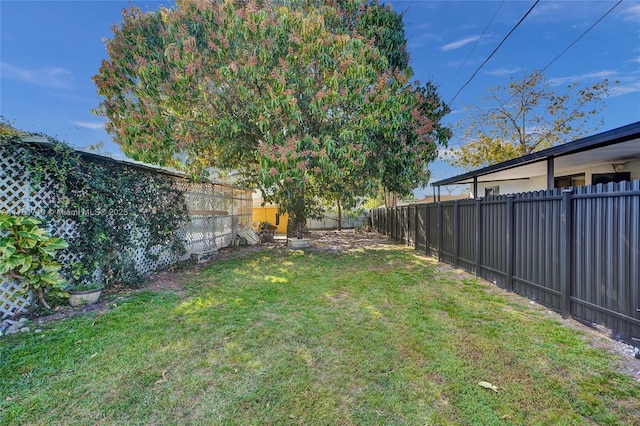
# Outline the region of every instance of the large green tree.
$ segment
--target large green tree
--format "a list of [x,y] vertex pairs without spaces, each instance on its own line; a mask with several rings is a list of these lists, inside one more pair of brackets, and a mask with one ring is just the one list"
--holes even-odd
[[458,124],[467,143],[451,150],[451,163],[467,170],[497,163],[521,156],[573,140],[593,131],[600,123],[597,118],[604,105],[603,99],[607,96],[609,84],[607,79],[589,86],[581,86],[575,81],[563,88],[552,86],[541,71],[535,71],[519,80],[512,78],[508,86],[504,87],[499,86],[491,88],[480,104],[467,110],[465,119]]
[[[289,235],[300,233],[315,202],[326,188],[350,187],[354,193],[370,194],[381,185],[406,192],[429,177],[426,166],[435,157],[434,121],[420,110],[421,92],[409,84],[411,68],[389,66],[388,52],[377,48],[375,40],[357,32],[367,4],[359,2],[271,2],[267,4],[196,0],[177,2],[176,8],[144,13],[134,8],[124,11],[122,25],[113,28],[114,37],[106,42],[109,57],[94,78],[103,101],[99,110],[109,118],[107,129],[129,157],[157,164],[184,167],[197,175],[209,168],[240,170],[246,183],[259,187],[268,201],[274,202],[290,214]],[[393,170],[385,170],[385,164],[393,164]]]

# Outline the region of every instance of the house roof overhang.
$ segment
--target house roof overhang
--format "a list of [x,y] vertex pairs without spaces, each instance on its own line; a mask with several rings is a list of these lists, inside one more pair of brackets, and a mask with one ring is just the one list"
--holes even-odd
[[552,159],[556,170],[569,171],[573,169],[578,169],[586,164],[603,164],[630,161],[640,158],[640,121],[632,124],[570,142],[500,163],[432,183],[435,187],[448,185],[490,182],[509,180],[526,179],[533,176],[545,175],[548,169],[547,162]]

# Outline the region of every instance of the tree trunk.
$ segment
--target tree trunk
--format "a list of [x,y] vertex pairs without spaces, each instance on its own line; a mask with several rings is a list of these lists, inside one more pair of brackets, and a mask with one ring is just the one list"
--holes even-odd
[[389,192],[385,191],[384,194],[385,201],[385,205],[386,207],[390,207],[392,208],[397,207],[398,201],[397,193],[395,192]]
[[46,308],[50,310],[52,309],[50,305],[47,303],[44,297],[44,295],[42,287],[40,287],[36,289],[36,295],[39,302]]
[[305,230],[306,224],[306,218],[303,213],[302,215],[290,213],[289,216],[287,228],[287,238],[303,238],[303,234]]
[[337,210],[338,216],[337,230],[340,231],[342,230],[341,224],[342,220],[342,216],[341,205],[339,198],[337,201]]
[[306,226],[305,203],[303,189],[294,195],[295,198],[290,201],[289,215],[287,227],[287,238],[303,238],[303,234],[305,230]]

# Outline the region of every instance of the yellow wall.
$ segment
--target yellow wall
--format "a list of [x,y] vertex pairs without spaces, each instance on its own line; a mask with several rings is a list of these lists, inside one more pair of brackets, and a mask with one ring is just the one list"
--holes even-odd
[[266,207],[253,207],[253,223],[266,221],[272,224],[277,226],[277,233],[286,234],[287,230],[288,215],[287,213],[280,215],[279,219],[279,223],[280,224],[276,225],[276,221],[277,207],[264,206]]

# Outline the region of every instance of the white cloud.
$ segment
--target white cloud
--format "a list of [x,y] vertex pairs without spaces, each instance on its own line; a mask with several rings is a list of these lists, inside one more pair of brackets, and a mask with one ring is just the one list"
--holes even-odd
[[[609,79],[609,88],[608,93],[609,97],[615,97],[631,93],[640,93],[640,79],[637,78],[637,73],[623,75],[618,72],[610,70],[605,70],[599,72],[587,74],[550,79],[548,82],[552,85],[557,86],[574,82],[581,82],[591,80],[601,80],[607,78]],[[637,62],[640,62],[640,57],[633,59]],[[612,84],[615,80],[616,84]]]
[[408,41],[408,50],[413,51],[422,47],[429,44],[433,41],[440,42],[440,35],[433,33],[427,32],[423,32],[414,37],[410,37]]
[[631,93],[640,93],[640,81],[636,80],[628,82],[621,82],[620,84],[610,87],[609,92],[610,97],[615,97]]
[[64,68],[54,67],[39,69],[23,69],[4,62],[0,62],[0,71],[3,77],[19,80],[40,86],[59,89],[72,89],[73,74],[68,70]]
[[501,67],[503,68],[498,68],[493,70],[487,71],[486,72],[487,74],[495,76],[506,76],[514,74],[519,72],[524,68],[520,67],[513,68],[509,68]]
[[611,70],[605,70],[597,72],[586,74],[569,76],[565,77],[560,77],[549,79],[548,83],[553,86],[558,86],[564,84],[584,81],[589,80],[601,80],[607,78],[611,78],[619,74],[615,71]]
[[71,123],[73,124],[84,128],[95,130],[100,130],[104,129],[105,123],[101,122],[100,123],[96,122],[75,121]]
[[460,48],[470,43],[472,43],[480,39],[480,35],[474,35],[476,36],[472,36],[462,39],[456,41],[445,45],[440,47],[440,50],[444,51],[448,51]]
[[625,10],[623,16],[625,21],[629,21],[640,22],[640,3],[639,5],[635,5],[630,7]]
[[555,2],[546,2],[538,5],[531,13],[532,16],[539,16],[541,15],[546,17],[550,14],[555,13],[558,11],[562,10],[562,4]]

